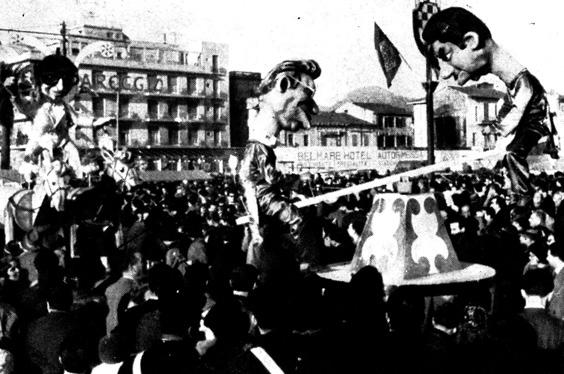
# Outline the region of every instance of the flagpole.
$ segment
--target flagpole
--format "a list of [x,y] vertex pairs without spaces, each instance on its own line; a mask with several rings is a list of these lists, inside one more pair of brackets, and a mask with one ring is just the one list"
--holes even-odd
[[438,82],[432,80],[432,51],[429,47],[426,52],[426,80],[423,84],[426,91],[426,108],[427,130],[427,160],[429,165],[434,164],[435,162],[435,156],[434,152],[435,144],[434,145],[435,137],[433,97],[433,93],[437,86]]
[[401,52],[400,53],[398,49],[399,56],[401,57],[401,58],[406,64],[410,70],[411,71],[413,72],[413,69],[412,68],[406,59]]

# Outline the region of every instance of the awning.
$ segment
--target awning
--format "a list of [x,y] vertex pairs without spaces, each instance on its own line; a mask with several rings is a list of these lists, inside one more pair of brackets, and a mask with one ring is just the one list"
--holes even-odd
[[209,180],[213,177],[208,173],[202,170],[184,170],[180,171],[168,170],[164,170],[162,171],[145,171],[139,172],[139,176],[142,181],[149,182],[167,181],[169,182],[186,180],[190,181],[199,180]]

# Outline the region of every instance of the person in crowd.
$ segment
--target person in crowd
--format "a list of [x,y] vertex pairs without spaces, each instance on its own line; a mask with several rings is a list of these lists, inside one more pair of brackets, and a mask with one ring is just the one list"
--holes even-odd
[[546,308],[548,297],[553,288],[553,283],[551,271],[548,267],[531,269],[523,277],[523,284],[521,292],[525,302],[524,310],[521,312],[521,316],[530,323],[536,332],[537,340],[538,349],[554,351],[560,348],[564,342],[564,322],[552,316]]
[[145,266],[145,260],[140,252],[133,252],[126,257],[124,267],[121,278],[107,288],[105,292],[106,300],[109,311],[106,320],[106,328],[107,334],[110,334],[114,328],[118,325],[118,315],[120,308],[125,309],[122,303],[122,299],[131,292],[135,290],[139,287],[138,279],[143,273]]
[[437,12],[426,24],[422,36],[431,49],[434,55],[445,63],[442,67],[441,76],[446,79],[453,77],[460,86],[471,80],[476,80],[485,75],[491,73],[500,79],[508,87],[505,102],[498,115],[497,127],[505,141],[498,140],[498,147],[507,151],[502,162],[508,172],[511,185],[512,201],[525,206],[531,200],[533,192],[530,182],[529,168],[526,159],[532,148],[544,137],[548,137],[548,145],[546,151],[558,159],[556,145],[553,139],[556,131],[549,115],[546,92],[536,77],[510,54],[495,42],[488,27],[476,16],[464,8],[452,7]]
[[549,298],[548,309],[551,315],[561,320],[564,319],[564,251],[558,246],[552,246],[548,248],[547,261],[555,274],[554,278],[552,296]]
[[60,353],[65,341],[74,337],[84,339],[86,338],[80,322],[70,310],[73,300],[73,296],[71,288],[67,286],[61,285],[50,290],[47,299],[47,306],[48,314],[39,318],[31,323],[26,330],[25,337],[25,350],[28,357],[30,365],[26,372],[30,373],[57,374],[61,373],[63,369],[60,359]]

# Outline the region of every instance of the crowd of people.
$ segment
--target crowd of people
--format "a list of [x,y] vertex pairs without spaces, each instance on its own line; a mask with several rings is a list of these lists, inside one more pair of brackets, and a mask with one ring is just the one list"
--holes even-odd
[[[237,225],[237,218],[247,215],[239,183],[229,175],[219,175],[212,180],[141,184],[125,194],[120,219],[122,238],[116,242],[113,230],[99,225],[80,229],[73,258],[65,250],[63,240],[58,249],[28,248],[17,242],[8,243],[4,249],[0,308],[2,367],[6,373],[102,373],[207,372],[211,373],[264,372],[385,372],[398,370],[492,372],[518,371],[553,372],[562,371],[564,332],[563,252],[560,245],[563,221],[564,174],[534,176],[534,197],[527,207],[511,203],[503,174],[482,170],[476,172],[431,174],[412,180],[413,193],[434,193],[459,261],[493,266],[497,275],[489,282],[473,284],[453,294],[434,296],[418,288],[386,288],[376,267],[361,268],[347,284],[320,278],[315,271],[331,263],[351,261],[375,196],[397,186],[380,187],[319,205],[306,214],[308,243],[295,255],[302,271],[298,285],[287,292],[284,286],[264,282],[256,268],[247,263],[246,225]],[[285,175],[283,187],[295,200],[380,177],[374,172],[350,174],[322,174]]]
[[[212,180],[138,184],[126,192],[117,192],[113,180],[107,189],[94,187],[75,200],[73,227],[63,227],[64,236],[39,230],[37,223],[22,239],[5,242],[0,271],[0,370],[7,373],[209,373],[478,372],[561,372],[564,368],[564,207],[564,173],[530,175],[526,157],[541,139],[548,138],[546,152],[558,157],[555,128],[547,119],[547,97],[538,80],[497,44],[484,22],[463,8],[448,8],[431,17],[421,37],[436,57],[444,61],[443,77],[454,77],[460,85],[492,72],[505,83],[509,91],[496,126],[506,141],[500,141],[504,169],[437,173],[402,182],[402,192],[433,195],[459,261],[482,264],[495,269],[493,280],[422,287],[385,284],[377,267],[365,266],[355,272],[348,283],[322,278],[319,270],[331,264],[350,262],[362,245],[363,233],[375,196],[398,189],[393,185],[364,191],[298,210],[295,201],[380,177],[375,172],[340,175],[284,175],[277,169],[275,149],[281,130],[309,129],[311,118],[320,111],[314,99],[321,68],[315,60],[285,60],[275,66],[258,85],[256,100],[249,102],[249,140],[237,175],[221,175]],[[25,154],[45,175],[64,176],[54,165],[68,163],[74,177],[81,179],[85,171],[69,131],[74,125],[73,112],[64,99],[78,80],[78,70],[66,56],[46,56],[34,69],[42,98],[33,116],[33,128]]]

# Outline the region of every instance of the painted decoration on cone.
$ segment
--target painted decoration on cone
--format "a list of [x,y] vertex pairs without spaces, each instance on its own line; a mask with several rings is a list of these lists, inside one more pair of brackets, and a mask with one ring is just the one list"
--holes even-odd
[[459,270],[461,267],[441,217],[439,213],[434,195],[430,194],[416,195],[382,194],[376,198],[351,264],[353,273],[365,266],[370,265],[376,267],[382,274],[385,285],[400,284],[406,280]]

